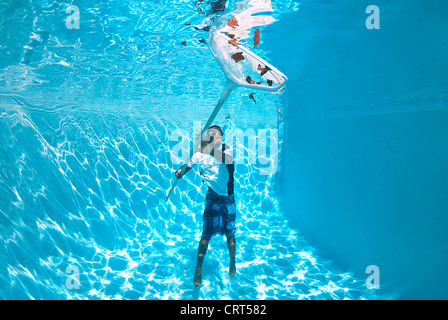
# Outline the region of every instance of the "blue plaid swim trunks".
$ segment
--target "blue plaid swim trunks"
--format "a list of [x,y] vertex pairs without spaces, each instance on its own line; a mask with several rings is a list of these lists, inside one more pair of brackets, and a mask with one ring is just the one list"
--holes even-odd
[[234,236],[236,227],[235,228],[236,209],[234,195],[224,196],[218,194],[209,187],[206,197],[206,202],[203,217],[203,231],[202,236],[211,236],[218,234],[229,236]]

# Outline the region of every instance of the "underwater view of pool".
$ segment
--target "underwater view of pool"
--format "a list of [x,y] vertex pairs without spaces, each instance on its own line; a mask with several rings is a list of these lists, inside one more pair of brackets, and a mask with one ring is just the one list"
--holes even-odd
[[[300,223],[293,222],[306,201],[294,202],[294,188],[316,201],[304,185],[285,182],[284,156],[290,169],[295,160],[290,144],[301,137],[293,136],[299,122],[291,115],[304,112],[307,120],[382,113],[378,106],[359,111],[331,106],[322,93],[316,110],[304,109],[292,99],[301,92],[287,82],[283,93],[274,93],[244,86],[234,89],[213,122],[223,128],[225,143],[232,147],[235,165],[236,235],[236,276],[232,279],[228,275],[229,255],[224,235],[212,237],[204,262],[200,289],[192,285],[207,189],[196,169],[178,182],[168,202],[164,199],[175,178],[174,171],[182,165],[188,155],[196,133],[201,131],[226,86],[226,76],[208,46],[209,26],[236,16],[241,17],[235,37],[247,48],[277,68],[295,84],[306,63],[316,63],[316,70],[325,70],[326,63],[317,64],[318,57],[299,55],[305,52],[302,41],[322,37],[318,29],[311,28],[295,42],[290,34],[297,31],[297,21],[312,22],[312,14],[301,17],[302,3],[293,0],[225,1],[35,1],[11,0],[0,3],[0,299],[205,299],[390,299],[394,293],[385,294],[366,285],[367,274],[361,276],[323,250],[301,234]],[[331,1],[327,5],[343,12],[341,4]],[[309,74],[309,87],[319,82]],[[362,29],[367,15],[361,10]],[[354,94],[355,104],[364,97]],[[287,187],[289,200],[282,202]],[[304,4],[313,9],[313,0]]]

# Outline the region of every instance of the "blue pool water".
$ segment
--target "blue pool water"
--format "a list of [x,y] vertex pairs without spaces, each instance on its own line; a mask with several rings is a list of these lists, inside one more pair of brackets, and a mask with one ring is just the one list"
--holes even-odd
[[[321,120],[390,114],[387,103],[395,102],[395,91],[415,109],[422,110],[425,98],[433,101],[431,110],[442,112],[447,105],[446,73],[436,73],[415,90],[410,75],[404,88],[387,82],[384,87],[393,87],[386,93],[371,84],[384,79],[373,72],[377,65],[367,63],[370,74],[364,76],[367,90],[361,93],[354,78],[334,79],[334,72],[349,71],[361,76],[348,66],[351,56],[334,65],[329,58],[342,55],[333,35],[342,33],[345,42],[365,31],[365,4],[354,6],[347,2],[322,2],[272,1],[272,12],[264,12],[274,21],[260,27],[260,44],[253,48],[252,37],[245,40],[251,49],[285,73],[290,80],[283,95],[257,91],[256,103],[248,97],[252,90],[239,88],[234,91],[215,120],[225,129],[226,141],[234,147],[236,164],[235,185],[237,212],[237,274],[233,280],[228,275],[229,258],[224,237],[212,238],[203,267],[203,284],[198,290],[192,282],[202,224],[202,215],[206,191],[197,173],[191,173],[179,183],[169,202],[165,202],[166,192],[174,180],[173,169],[177,169],[185,156],[178,147],[190,147],[194,135],[205,123],[225,86],[225,77],[210,51],[195,39],[207,36],[207,32],[194,29],[184,23],[198,24],[204,17],[193,1],[72,1],[11,1],[0,3],[0,299],[365,299],[394,298],[396,289],[384,292],[366,287],[365,265],[378,263],[365,258],[362,272],[354,267],[352,253],[330,248],[343,238],[348,249],[350,240],[340,235],[357,231],[358,225],[332,224],[342,233],[332,232],[326,216],[312,215],[321,221],[312,221],[308,214],[321,210],[331,213],[320,190],[313,174],[320,164],[310,155],[320,152],[303,143],[304,136],[317,143],[326,140],[308,128],[323,127]],[[66,23],[68,5],[79,6],[79,28],[69,28]],[[251,6],[248,1],[226,1],[226,12]],[[398,61],[400,55],[393,51],[380,54]],[[444,58],[440,55],[433,59],[445,70]],[[370,50],[359,48],[354,52],[369,56]],[[378,34],[365,42],[381,43]],[[338,94],[344,82],[351,88]],[[331,187],[321,177],[324,192]],[[386,98],[371,101],[379,93]],[[357,203],[357,209],[372,213]],[[409,111],[405,104],[397,111]],[[444,21],[440,13],[435,21]],[[317,166],[307,171],[311,162]],[[311,152],[300,155],[299,149]],[[318,92],[319,85],[326,94]]]

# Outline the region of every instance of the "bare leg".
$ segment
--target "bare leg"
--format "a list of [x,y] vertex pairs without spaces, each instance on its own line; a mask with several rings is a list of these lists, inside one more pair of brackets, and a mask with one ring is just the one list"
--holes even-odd
[[231,278],[233,278],[236,272],[235,258],[236,244],[235,236],[231,236],[227,237],[227,244],[229,252],[230,257],[229,274]]
[[201,283],[202,264],[208,247],[209,242],[211,238],[211,237],[207,236],[203,236],[200,241],[199,243],[197,259],[197,263],[195,273],[193,280],[194,283],[197,288],[199,288]]

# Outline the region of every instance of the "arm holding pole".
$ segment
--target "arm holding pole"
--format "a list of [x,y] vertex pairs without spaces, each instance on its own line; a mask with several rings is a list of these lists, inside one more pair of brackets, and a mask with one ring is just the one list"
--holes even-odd
[[[176,171],[176,177],[178,177],[177,171],[180,171],[180,175],[183,176],[189,170],[187,165],[193,155],[194,151],[198,146],[202,138],[202,136],[208,129],[212,124],[212,123],[216,117],[222,106],[229,96],[232,90],[235,88],[236,84],[228,80],[226,87],[221,96],[221,98],[215,107],[207,122],[201,132],[201,139],[197,139],[193,148],[191,149],[189,157],[184,163],[181,168]],[[167,192],[166,202],[168,201],[170,196],[178,182],[179,178],[177,178],[174,182],[172,186]]]

